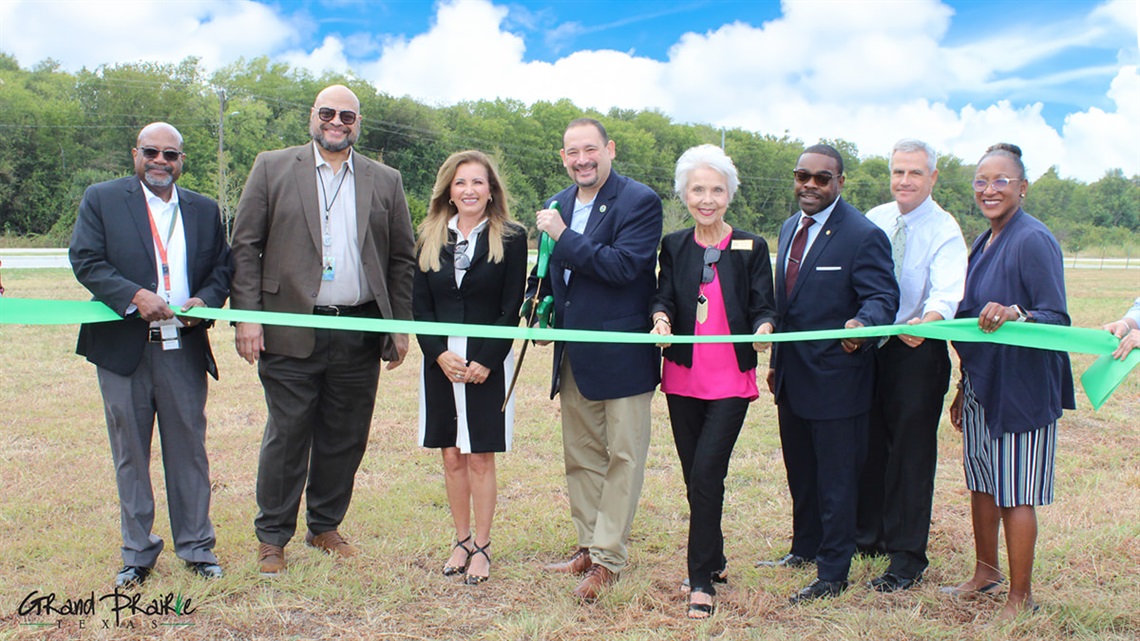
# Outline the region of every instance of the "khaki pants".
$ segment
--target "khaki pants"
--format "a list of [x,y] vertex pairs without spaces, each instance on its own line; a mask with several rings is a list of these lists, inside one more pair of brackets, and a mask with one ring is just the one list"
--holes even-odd
[[651,431],[650,410],[653,391],[635,396],[592,402],[581,395],[574,380],[568,358],[564,358],[560,374],[560,388],[565,466],[572,519],[577,531],[579,546],[590,549],[591,560],[618,574],[628,563],[627,543],[642,487]]

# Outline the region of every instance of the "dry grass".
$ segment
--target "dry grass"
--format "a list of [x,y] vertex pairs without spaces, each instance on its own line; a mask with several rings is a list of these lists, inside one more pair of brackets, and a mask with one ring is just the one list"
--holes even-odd
[[[883,560],[856,560],[852,573],[853,589],[834,601],[792,609],[785,597],[812,578],[811,571],[756,570],[752,561],[782,555],[789,545],[790,513],[773,407],[765,397],[753,404],[734,457],[728,481],[725,525],[731,578],[712,620],[698,624],[682,620],[684,599],[676,589],[685,571],[686,505],[662,396],[654,400],[654,432],[646,484],[632,538],[632,565],[617,586],[593,606],[578,605],[570,595],[574,578],[542,576],[537,567],[564,555],[575,544],[562,475],[558,406],[547,398],[550,348],[532,348],[521,381],[515,450],[499,458],[500,503],[494,535],[492,581],[471,588],[439,575],[451,535],[438,455],[415,446],[417,351],[401,369],[383,373],[369,449],[357,479],[355,499],[342,531],[366,550],[362,557],[341,564],[307,549],[297,538],[287,549],[291,569],[275,581],[257,576],[253,530],[255,466],[266,411],[255,371],[235,356],[228,326],[212,331],[223,379],[212,387],[208,410],[217,549],[228,576],[207,584],[190,575],[168,549],[142,593],[145,599],[172,592],[190,596],[197,611],[185,618],[193,627],[150,627],[152,618],[134,617],[135,628],[100,629],[109,612],[101,605],[93,617],[62,617],[61,627],[39,628],[21,624],[61,619],[15,615],[22,599],[33,589],[71,599],[107,592],[120,558],[116,493],[93,367],[72,353],[76,328],[1,326],[0,331],[0,485],[5,491],[0,517],[6,536],[0,538],[0,638],[424,639],[481,638],[489,639],[830,638],[916,639],[1017,638],[1136,639],[1140,634],[1140,502],[1136,498],[1140,485],[1140,377],[1133,375],[1098,414],[1084,401],[1061,422],[1057,503],[1041,510],[1035,581],[1040,613],[1003,627],[992,623],[1001,600],[962,602],[941,599],[936,587],[968,578],[973,562],[967,491],[963,488],[959,435],[943,422],[928,579],[920,588],[901,595],[877,595],[861,585],[886,568]],[[1137,272],[1070,270],[1069,293],[1075,324],[1091,327],[1118,316],[1137,291]],[[5,271],[10,296],[86,299],[66,270]],[[158,452],[153,471],[159,504],[155,530],[170,542]],[[1092,359],[1077,356],[1074,370],[1081,372]]]

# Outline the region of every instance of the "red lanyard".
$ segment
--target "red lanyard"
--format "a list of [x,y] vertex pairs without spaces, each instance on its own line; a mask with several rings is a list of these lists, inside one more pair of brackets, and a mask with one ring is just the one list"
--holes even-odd
[[169,305],[170,298],[171,287],[167,248],[176,226],[180,211],[180,207],[176,205],[172,217],[170,227],[168,231],[166,243],[161,238],[156,225],[153,213],[148,202],[147,203],[148,217],[153,238],[158,249],[165,289],[164,294]]

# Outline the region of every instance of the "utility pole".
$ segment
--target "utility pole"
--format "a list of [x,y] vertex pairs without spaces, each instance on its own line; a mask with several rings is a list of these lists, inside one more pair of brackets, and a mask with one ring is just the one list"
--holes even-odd
[[218,88],[217,92],[219,99],[218,144],[218,155],[217,159],[218,171],[218,200],[220,213],[227,238],[230,236],[231,213],[228,201],[226,174],[226,164],[224,154],[224,119],[226,100],[226,93],[224,88]]

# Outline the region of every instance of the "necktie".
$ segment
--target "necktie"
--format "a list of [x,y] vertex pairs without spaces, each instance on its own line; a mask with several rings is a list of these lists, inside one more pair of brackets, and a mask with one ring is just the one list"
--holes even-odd
[[901,276],[903,269],[907,235],[903,215],[900,214],[896,220],[896,225],[890,240],[892,248],[892,255],[894,266],[894,272],[897,282],[901,282]]
[[815,221],[811,217],[803,216],[801,219],[801,225],[793,239],[790,251],[789,259],[785,274],[786,292],[789,297],[793,290],[797,279],[807,242],[807,230]]

